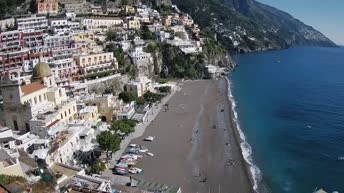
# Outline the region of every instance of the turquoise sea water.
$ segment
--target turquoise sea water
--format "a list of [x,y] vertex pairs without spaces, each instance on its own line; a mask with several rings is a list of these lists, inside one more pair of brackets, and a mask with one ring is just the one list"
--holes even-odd
[[344,161],[337,161],[337,157],[344,156],[344,48],[293,48],[288,50],[265,52],[234,56],[235,61],[240,65],[230,77],[232,84],[232,91],[237,104],[237,112],[239,116],[240,125],[246,136],[248,143],[252,146],[254,163],[261,169],[262,176],[261,183],[273,193],[312,193],[316,187],[323,188],[330,192],[335,191],[344,192]]

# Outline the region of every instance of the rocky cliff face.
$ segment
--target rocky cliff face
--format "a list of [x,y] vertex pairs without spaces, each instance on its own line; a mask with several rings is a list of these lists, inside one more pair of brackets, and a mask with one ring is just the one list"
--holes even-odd
[[197,0],[175,0],[173,1],[182,11],[190,13],[201,26],[210,30],[217,35],[218,40],[222,43],[232,52],[241,52],[262,51],[266,50],[287,48],[291,46],[301,46],[305,45],[320,46],[337,46],[320,32],[296,19],[289,14],[272,7],[253,0],[205,0],[201,1]]

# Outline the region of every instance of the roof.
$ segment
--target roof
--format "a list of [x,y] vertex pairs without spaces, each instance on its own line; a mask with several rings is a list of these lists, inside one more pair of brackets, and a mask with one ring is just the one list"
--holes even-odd
[[5,160],[13,158],[5,151],[6,150],[0,149],[0,150],[0,161],[4,161]]
[[54,121],[47,126],[47,128],[50,128],[56,124],[61,120],[59,119],[58,119]]
[[36,64],[33,70],[32,78],[33,76],[33,78],[37,78],[48,77],[52,75],[51,69],[48,63],[42,62],[38,62],[40,63]]
[[31,188],[31,187],[28,186],[18,181],[14,181],[16,182],[13,182],[6,186],[6,188],[10,191],[8,192],[15,193],[22,193],[27,192],[32,189]]
[[0,138],[0,143],[5,143],[10,141],[14,141],[15,139],[12,137],[6,137],[4,138]]
[[42,89],[46,88],[46,86],[38,82],[33,82],[35,83],[31,83],[27,85],[21,87],[21,89],[24,95],[27,95],[38,91]]

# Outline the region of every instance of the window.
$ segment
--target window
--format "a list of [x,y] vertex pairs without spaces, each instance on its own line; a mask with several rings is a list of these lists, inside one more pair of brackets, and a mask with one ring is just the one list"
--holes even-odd
[[67,117],[67,112],[65,110],[65,117]]
[[30,128],[29,123],[25,123],[26,131],[30,131]]
[[59,91],[59,96],[62,97],[62,92],[60,88]]
[[13,117],[13,125],[15,130],[19,130],[18,125],[16,118],[17,117]]
[[38,98],[34,97],[34,104],[37,104],[37,99]]
[[42,98],[40,94],[39,96],[39,102],[41,103],[42,102]]
[[72,110],[68,109],[69,113],[69,115],[71,115],[71,111]]

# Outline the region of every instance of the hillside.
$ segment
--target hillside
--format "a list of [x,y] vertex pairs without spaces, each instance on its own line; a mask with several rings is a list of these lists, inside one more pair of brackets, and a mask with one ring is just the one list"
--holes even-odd
[[272,7],[253,0],[173,0],[173,3],[177,5],[181,10],[188,13],[204,28],[208,28],[216,34],[218,39],[232,52],[245,52],[287,48],[291,46],[301,46],[305,45],[322,46],[336,46],[334,43],[318,31],[296,19],[287,13]]

